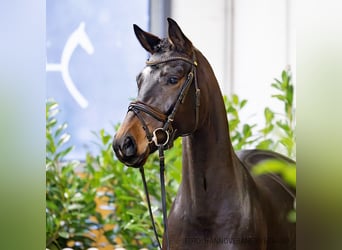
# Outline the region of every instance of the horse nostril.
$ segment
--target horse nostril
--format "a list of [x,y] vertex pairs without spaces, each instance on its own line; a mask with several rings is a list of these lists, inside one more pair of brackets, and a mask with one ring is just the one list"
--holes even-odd
[[123,141],[123,142],[120,148],[121,148],[122,153],[127,157],[133,156],[135,155],[137,150],[136,145],[134,140],[131,136],[127,136]]

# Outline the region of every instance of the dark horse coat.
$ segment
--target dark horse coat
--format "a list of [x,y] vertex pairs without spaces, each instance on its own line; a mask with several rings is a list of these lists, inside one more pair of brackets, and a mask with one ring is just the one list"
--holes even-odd
[[[155,65],[147,65],[137,77],[138,89],[137,101],[146,104],[158,113],[168,115],[173,108],[181,87],[193,66],[186,60],[172,60],[178,57],[196,61],[196,72],[195,79],[200,90],[199,106],[196,112],[196,89],[193,83],[189,88],[186,98],[179,108],[172,122],[175,137],[182,136],[183,159],[182,172],[182,181],[168,217],[168,224],[170,249],[201,249],[242,249],[255,250],[264,249],[273,250],[282,249],[286,250],[295,249],[295,224],[288,221],[287,216],[293,206],[295,197],[285,183],[275,175],[251,176],[250,169],[257,163],[267,159],[279,159],[288,162],[292,161],[276,153],[258,150],[250,150],[234,153],[229,136],[227,117],[221,93],[216,78],[210,65],[201,52],[197,50],[183,33],[175,21],[169,18],[169,38],[161,39],[134,26],[135,33],[142,46],[152,55],[149,60],[162,62]],[[148,142],[146,130],[152,131],[163,126],[163,122],[144,112],[139,113],[140,118],[133,112],[128,112],[114,139],[113,147],[118,158],[128,166],[143,166],[148,156],[157,149]],[[164,240],[162,249],[166,249]]]

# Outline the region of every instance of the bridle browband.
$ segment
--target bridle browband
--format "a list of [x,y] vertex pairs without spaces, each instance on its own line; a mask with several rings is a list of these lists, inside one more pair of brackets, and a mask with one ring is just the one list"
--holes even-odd
[[[191,64],[191,69],[185,81],[182,86],[177,99],[170,114],[166,115],[158,109],[140,101],[135,101],[131,102],[128,108],[128,112],[131,111],[137,116],[146,134],[146,137],[149,143],[150,149],[153,143],[155,144],[159,151],[160,171],[161,192],[163,217],[164,231],[167,250],[169,250],[169,244],[167,224],[167,215],[164,172],[165,168],[164,155],[164,150],[171,148],[174,138],[176,130],[173,128],[172,124],[179,107],[184,101],[187,95],[191,85],[194,81],[196,98],[195,105],[195,125],[193,131],[188,134],[190,134],[197,130],[199,119],[200,95],[200,90],[198,86],[196,70],[197,62],[194,50],[192,60],[186,57],[179,56],[169,57],[156,61],[147,61],[145,65],[152,66],[172,61],[180,60]],[[154,232],[159,248],[162,249],[156,229],[149,196],[143,165],[139,169],[142,177],[143,183],[148,205],[148,208]],[[151,133],[141,113],[141,112],[145,113],[157,120],[163,123],[162,127],[156,129]],[[186,133],[182,136],[188,135]]]

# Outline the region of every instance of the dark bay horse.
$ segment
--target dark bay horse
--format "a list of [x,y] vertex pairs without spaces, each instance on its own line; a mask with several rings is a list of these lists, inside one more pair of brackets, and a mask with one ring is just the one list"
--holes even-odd
[[[119,160],[128,166],[139,167],[143,165],[150,154],[158,149],[153,140],[159,137],[170,137],[165,139],[165,147],[171,147],[173,139],[182,136],[182,181],[168,217],[169,246],[171,250],[180,249],[237,249],[260,250],[295,249],[295,224],[288,222],[287,215],[293,207],[295,196],[280,179],[273,175],[251,176],[250,169],[259,162],[268,159],[279,159],[290,162],[292,161],[276,153],[259,150],[246,150],[235,153],[232,147],[229,134],[227,117],[221,92],[212,68],[200,51],[195,48],[174,20],[169,19],[168,38],[163,39],[142,30],[134,24],[134,31],[141,45],[151,54],[146,66],[137,77],[138,93],[136,100],[130,104],[128,112],[120,128],[114,138],[113,148]],[[162,129],[167,132],[159,134],[153,132]],[[165,244],[163,239],[163,249],[166,249]]]

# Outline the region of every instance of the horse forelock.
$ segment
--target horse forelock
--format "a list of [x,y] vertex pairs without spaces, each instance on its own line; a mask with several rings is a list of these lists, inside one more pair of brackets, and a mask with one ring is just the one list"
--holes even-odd
[[192,56],[192,51],[187,51],[184,47],[184,49],[174,46],[170,39],[168,38],[164,38],[160,40],[160,42],[156,45],[154,47],[154,52],[152,56],[161,57],[159,58],[167,57],[172,55],[187,57],[191,58]]
[[161,39],[159,44],[157,44],[154,48],[155,53],[158,53],[159,54],[167,52],[171,50],[172,49],[172,45],[168,39],[166,38],[162,39]]

